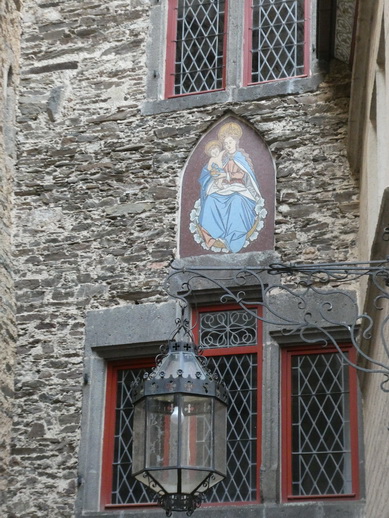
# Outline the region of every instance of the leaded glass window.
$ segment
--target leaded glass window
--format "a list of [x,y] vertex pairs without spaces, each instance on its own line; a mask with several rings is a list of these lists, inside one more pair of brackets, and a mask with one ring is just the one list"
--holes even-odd
[[209,357],[209,366],[212,371],[217,373],[227,384],[229,391],[229,404],[227,418],[227,477],[212,489],[211,493],[206,494],[206,502],[248,502],[257,500],[257,421],[258,415],[257,406],[257,355],[253,354]]
[[216,90],[223,88],[225,45],[225,0],[178,0],[176,7],[171,15],[176,18],[175,55],[174,70],[170,72],[174,75],[174,90],[173,95],[179,95]]
[[204,349],[204,353],[208,358],[209,368],[223,379],[227,385],[229,392],[229,401],[227,419],[227,477],[206,495],[206,502],[253,502],[258,500],[258,474],[259,466],[258,455],[259,451],[258,430],[258,408],[259,402],[258,391],[258,340],[259,336],[257,319],[255,315],[256,309],[252,309],[251,314],[244,310],[236,309],[223,311],[211,311],[199,312],[197,316],[198,320],[199,343]]
[[310,350],[304,353],[288,352],[287,379],[284,391],[289,392],[284,400],[287,404],[283,414],[288,416],[284,425],[284,434],[289,435],[284,443],[287,457],[286,462],[288,474],[288,498],[349,495],[355,494],[355,481],[357,448],[356,397],[356,379],[355,374],[338,351],[320,352]]
[[299,76],[304,74],[305,25],[304,20],[304,6],[305,0],[253,0],[252,27],[252,67],[251,82],[256,83],[270,81]]
[[133,433],[133,421],[134,409],[131,398],[131,384],[138,376],[142,376],[146,369],[125,369],[117,371],[117,376],[115,422],[114,449],[112,487],[112,504],[139,504],[152,502],[152,498],[148,492],[146,487],[131,476]]
[[[206,495],[206,501],[210,503],[233,502],[254,502],[258,500],[258,472],[259,468],[258,411],[260,399],[257,392],[259,372],[258,322],[254,315],[255,309],[251,315],[240,309],[227,309],[229,310],[200,312],[197,315],[196,338],[204,349],[204,355],[208,357],[208,367],[226,382],[229,391],[228,422],[227,435],[228,439],[227,452],[227,477]],[[138,376],[142,376],[145,371],[150,371],[149,367],[140,368],[133,364],[127,368],[114,363],[109,369],[108,378],[112,384],[108,391],[107,406],[114,406],[107,420],[112,419],[112,440],[107,442],[106,449],[108,453],[106,463],[108,491],[108,505],[127,505],[155,503],[154,495],[148,493],[146,487],[131,476],[133,423],[134,412],[131,397],[131,384]],[[204,423],[204,438],[208,433],[206,423]],[[154,436],[158,442],[158,429]],[[139,365],[145,365],[144,359]]]

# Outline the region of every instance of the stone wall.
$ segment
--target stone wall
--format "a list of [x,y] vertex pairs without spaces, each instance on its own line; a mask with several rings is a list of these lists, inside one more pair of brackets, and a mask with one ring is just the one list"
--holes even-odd
[[177,204],[180,173],[195,143],[213,123],[228,111],[246,119],[258,130],[272,150],[277,169],[276,249],[284,260],[337,260],[353,258],[358,211],[357,188],[348,169],[345,144],[349,91],[349,73],[345,65],[336,64],[317,92],[237,104],[216,105],[165,114],[142,116],[139,108],[145,96],[146,54],[150,0],[125,0],[105,3],[94,0],[55,2],[26,0],[25,7],[21,86],[18,123],[19,166],[16,187],[16,245],[19,346],[16,385],[17,408],[13,437],[13,468],[8,518],[72,517],[77,486],[77,464],[82,388],[85,311],[133,303],[162,301],[166,297],[160,287],[169,262],[175,254],[177,227]]
[[[366,469],[366,515],[370,518],[379,518],[387,513],[387,500],[384,495],[388,493],[389,485],[387,474],[389,466],[389,444],[388,437],[389,429],[387,405],[388,394],[382,391],[381,384],[385,378],[376,374],[370,374],[366,376],[363,391],[365,434],[364,438],[365,443]],[[380,338],[376,341],[374,349],[369,351],[374,360],[388,366],[388,356],[385,352],[383,343],[379,334],[380,326],[384,327],[386,344],[389,342],[389,331],[388,326],[384,324],[384,317],[389,314],[389,304],[387,299],[382,305],[383,312],[376,313],[376,336]]]
[[13,386],[13,371],[14,367],[16,334],[15,321],[15,310],[12,273],[13,265],[11,247],[11,215],[14,167],[15,157],[14,121],[15,109],[15,96],[19,70],[19,39],[20,35],[19,24],[19,2],[10,0],[1,1],[0,10],[0,510],[5,502],[6,481],[9,467],[12,418]]
[[[387,376],[383,375],[384,370],[380,366],[389,366],[389,352],[387,348],[389,341],[389,327],[388,323],[389,307],[389,298],[381,298],[378,305],[376,297],[382,294],[376,288],[374,284],[370,283],[366,292],[365,305],[365,311],[370,310],[374,319],[373,339],[362,344],[366,352],[377,364],[368,363],[367,368],[378,370],[375,374],[366,374],[361,377],[363,404],[365,461],[366,495],[366,516],[370,518],[379,518],[387,513],[387,496],[389,489],[389,480],[387,476],[389,465],[389,445],[388,436],[389,432],[388,407],[388,381]],[[389,211],[389,188],[386,188],[383,193],[376,233],[372,248],[372,260],[380,260],[389,255],[389,241],[382,238],[386,230]],[[388,297],[388,290],[385,291]]]
[[[388,120],[389,114],[388,88],[389,26],[389,7],[388,2],[367,0],[361,3],[356,39],[355,58],[351,107],[349,150],[353,170],[360,176],[361,222],[359,233],[359,255],[362,260],[380,260],[388,256],[389,252],[388,242],[385,238],[385,230],[388,226],[389,202]],[[366,374],[362,386],[362,392],[364,416],[364,431],[366,494],[366,515],[370,518],[379,518],[387,513],[387,495],[389,490],[389,480],[387,475],[389,466],[388,415],[388,394],[382,390],[380,384],[386,380],[381,374]],[[384,347],[389,341],[389,331],[387,319],[389,312],[389,300],[381,299],[379,305],[375,299],[378,295],[373,283],[362,285],[361,293],[366,311],[371,311],[375,321],[372,342],[366,351],[379,365],[368,364],[368,367],[380,370],[380,366],[388,366],[388,355]],[[387,391],[387,383],[382,386]]]

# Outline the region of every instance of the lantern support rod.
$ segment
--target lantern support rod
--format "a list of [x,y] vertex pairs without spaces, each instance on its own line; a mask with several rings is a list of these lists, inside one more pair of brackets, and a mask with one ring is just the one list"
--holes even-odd
[[[168,294],[179,301],[182,309],[182,316],[177,322],[178,329],[191,334],[187,317],[189,308],[200,292],[217,292],[220,303],[233,303],[269,326],[270,333],[277,341],[313,344],[332,345],[339,351],[344,361],[361,372],[382,374],[384,378],[380,387],[385,393],[389,391],[389,255],[383,259],[365,262],[301,263],[275,263],[265,266],[181,266],[180,261],[173,261],[164,286]],[[356,294],[362,279],[368,280],[369,292],[373,295],[363,312],[359,311]],[[358,363],[353,363],[341,349],[340,343],[351,342],[358,354]],[[378,347],[382,348],[384,359],[376,359],[371,351]],[[253,311],[253,305],[263,308],[260,312]]]

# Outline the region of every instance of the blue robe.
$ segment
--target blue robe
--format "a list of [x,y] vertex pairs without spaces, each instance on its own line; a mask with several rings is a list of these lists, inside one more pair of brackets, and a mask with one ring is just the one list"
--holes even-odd
[[[199,181],[201,185],[201,206],[199,218],[199,223],[213,238],[222,240],[230,252],[239,252],[243,247],[246,241],[248,233],[254,225],[256,218],[256,214],[255,209],[257,200],[261,198],[255,176],[253,171],[245,156],[240,151],[236,151],[231,157],[226,156],[223,166],[231,159],[245,172],[244,182],[246,185],[250,184],[251,197],[240,192],[235,192],[227,194],[222,194],[215,192],[208,194],[208,190],[214,181],[209,169],[206,165],[202,170]],[[250,175],[247,179],[245,175]]]

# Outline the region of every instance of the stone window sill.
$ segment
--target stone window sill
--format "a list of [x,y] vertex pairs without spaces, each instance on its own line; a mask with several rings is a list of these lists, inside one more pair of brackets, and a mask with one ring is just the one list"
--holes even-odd
[[[298,518],[302,516],[308,516],[311,518],[334,518],[335,516],[351,518],[359,518],[363,515],[364,501],[339,501],[325,502],[321,501],[319,502],[307,502],[295,504],[267,504],[232,506],[223,505],[211,507],[202,507],[196,511],[203,518],[280,518]],[[160,508],[152,508],[148,507],[143,510],[139,509],[127,510],[123,509],[115,511],[113,510],[97,512],[86,511],[76,518],[143,518],[160,517],[163,513]],[[175,518],[182,518],[186,517],[186,513],[175,513]]]
[[299,94],[316,90],[318,86],[323,80],[323,74],[319,73],[308,77],[283,80],[237,88],[233,86],[221,91],[182,96],[173,98],[156,100],[148,99],[142,104],[141,111],[143,115],[151,115],[191,109],[216,104],[233,103],[251,101],[284,95],[293,94]]

